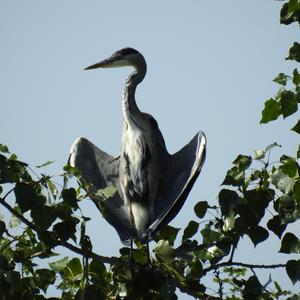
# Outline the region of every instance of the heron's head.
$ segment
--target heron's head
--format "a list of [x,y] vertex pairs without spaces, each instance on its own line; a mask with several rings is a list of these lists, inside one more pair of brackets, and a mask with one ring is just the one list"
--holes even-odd
[[141,53],[140,53],[136,50],[132,48],[124,48],[120,50],[119,50],[114,53],[108,58],[95,64],[89,66],[84,69],[85,70],[95,69],[98,68],[110,68],[119,67],[132,66],[136,68],[137,69],[141,66],[146,66],[146,64],[144,58]]

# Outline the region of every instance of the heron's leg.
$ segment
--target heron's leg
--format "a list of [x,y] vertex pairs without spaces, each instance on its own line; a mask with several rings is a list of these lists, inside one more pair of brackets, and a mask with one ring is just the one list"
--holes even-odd
[[149,242],[147,242],[147,253],[148,263],[151,264],[150,250],[149,247]]

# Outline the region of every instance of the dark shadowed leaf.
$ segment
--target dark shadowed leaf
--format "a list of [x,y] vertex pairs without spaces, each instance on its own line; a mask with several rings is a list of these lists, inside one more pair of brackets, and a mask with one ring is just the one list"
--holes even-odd
[[65,241],[71,238],[74,240],[76,239],[75,235],[76,229],[76,225],[78,222],[78,220],[76,219],[72,219],[70,220],[64,221],[56,224],[53,226],[53,230],[58,236],[61,240]]
[[0,268],[1,272],[3,271],[7,271],[9,267],[9,264],[7,258],[3,255],[0,254]]
[[221,209],[222,215],[227,216],[229,216],[230,212],[231,209],[235,209],[239,203],[240,202],[240,198],[236,191],[226,189],[222,189],[219,194],[219,202]]
[[281,9],[280,14],[280,22],[283,24],[288,25],[292,23],[293,21],[293,19],[291,19],[292,13],[289,13],[288,8],[288,3],[284,3],[284,4]]
[[71,207],[76,208],[78,208],[76,193],[75,189],[74,188],[70,188],[68,189],[64,189],[62,192],[62,196],[65,203]]
[[258,226],[250,229],[248,234],[254,245],[255,246],[260,243],[267,239],[269,235],[268,231],[262,227],[260,226]]
[[90,269],[88,270],[92,273],[97,274],[98,277],[103,277],[106,272],[106,268],[104,264],[98,260],[94,259],[93,259],[90,264]]
[[208,205],[207,201],[201,201],[197,203],[194,207],[194,211],[197,217],[199,218],[203,218],[205,215],[209,206]]
[[292,60],[296,60],[294,61],[300,62],[300,44],[296,42],[294,42],[293,46],[290,48],[289,53],[289,57],[288,55],[287,59]]
[[243,293],[244,298],[247,299],[251,300],[258,299],[259,295],[261,295],[262,291],[262,287],[257,277],[255,276],[251,276],[247,281],[244,288]]
[[4,222],[0,220],[0,238],[2,236],[6,229],[6,226]]
[[285,234],[282,240],[281,245],[280,252],[283,253],[300,253],[300,242],[298,238],[292,233],[289,232]]
[[49,285],[54,284],[55,280],[56,280],[56,276],[55,272],[48,269],[39,269],[35,271],[35,278],[34,276],[37,286],[40,288],[45,292],[46,292]]
[[[75,297],[75,300],[87,299],[90,300],[103,300],[107,299],[103,293],[103,292],[98,286],[94,285],[87,285],[87,286],[82,289],[84,290],[79,289]],[[83,296],[84,294],[84,298]]]
[[293,284],[300,280],[300,260],[289,260],[286,265],[286,271]]
[[299,75],[298,71],[296,67],[293,72],[293,82],[297,87],[300,83],[300,73]]
[[300,120],[298,120],[298,121],[293,128],[290,129],[294,131],[299,134],[300,134]]
[[190,238],[196,234],[198,230],[199,226],[199,223],[192,220],[193,221],[190,221],[186,228],[185,227],[182,239],[183,240]]
[[195,279],[200,279],[203,273],[203,268],[202,264],[199,259],[194,259],[192,263],[192,266],[190,270],[190,274],[189,275]]
[[285,118],[291,115],[297,111],[298,107],[297,106],[297,102],[294,93],[290,91],[284,91],[281,95],[280,101],[281,107],[281,111],[284,118]]
[[45,197],[43,196],[38,195],[36,190],[34,189],[32,185],[23,183],[17,183],[14,190],[15,195],[16,199],[16,203],[18,204],[21,209],[23,213],[31,209],[32,208],[36,208],[42,206],[46,201]]
[[161,230],[160,231],[158,235],[158,239],[161,239],[166,240],[172,245],[173,245],[178,233],[180,230],[180,228],[176,228],[169,225],[167,225]]
[[31,216],[34,222],[37,226],[43,230],[44,230],[48,229],[55,220],[57,216],[56,217],[55,210],[51,207],[47,206],[43,206],[39,208],[33,208],[31,211]]
[[260,123],[267,123],[270,121],[276,120],[279,116],[281,113],[280,105],[278,102],[271,98],[265,102],[265,106],[262,112],[262,117],[260,121]]
[[279,216],[277,215],[268,221],[267,225],[268,229],[275,233],[280,239],[282,235],[287,226],[286,224],[282,224]]

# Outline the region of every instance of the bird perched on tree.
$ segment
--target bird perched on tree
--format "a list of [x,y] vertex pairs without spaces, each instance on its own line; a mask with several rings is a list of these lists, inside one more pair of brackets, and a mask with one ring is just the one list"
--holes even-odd
[[200,172],[205,159],[206,147],[206,139],[204,133],[200,131],[190,142],[179,151],[172,155],[168,153],[164,139],[154,118],[149,114],[140,111],[135,100],[135,91],[138,84],[144,79],[146,72],[146,63],[143,55],[133,48],[124,48],[112,54],[109,58],[85,68],[85,70],[130,66],[135,68],[126,81],[123,93],[122,107],[124,120],[121,152],[118,157],[113,157],[98,148],[91,142],[83,137],[76,139],[71,148],[69,160],[69,164],[80,171],[85,182],[94,186],[96,190],[111,186],[116,187],[116,193],[99,205],[96,199],[92,199],[101,211],[108,222],[116,229],[122,242],[127,245],[135,238],[144,243],[149,241],[153,235],[170,222],[178,213],[185,201]]

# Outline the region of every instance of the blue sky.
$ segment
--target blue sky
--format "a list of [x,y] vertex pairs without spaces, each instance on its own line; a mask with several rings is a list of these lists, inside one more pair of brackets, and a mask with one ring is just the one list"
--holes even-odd
[[[89,71],[83,71],[84,67],[108,57],[114,51],[127,46],[135,48],[145,55],[148,66],[148,72],[144,81],[138,88],[136,98],[140,109],[153,115],[158,122],[170,153],[175,152],[191,139],[200,128],[206,133],[208,141],[207,159],[202,172],[184,207],[171,225],[180,227],[185,226],[193,216],[193,207],[198,200],[206,200],[215,203],[224,175],[238,153],[249,154],[276,141],[283,146],[281,150],[274,150],[273,158],[277,160],[281,152],[293,155],[298,141],[296,134],[288,130],[295,124],[295,118],[259,126],[260,116],[264,101],[275,94],[278,88],[271,80],[281,71],[289,72],[296,66],[291,62],[285,61],[289,47],[300,35],[295,26],[284,26],[279,24],[279,12],[282,2],[257,0],[245,1],[232,0],[224,1],[95,1],[36,1],[1,1],[0,2],[0,80],[1,84],[0,95],[1,110],[0,127],[0,142],[5,144],[23,160],[35,166],[48,160],[56,160],[47,170],[48,174],[59,174],[67,160],[70,147],[76,137],[85,136],[107,152],[116,155],[120,152],[122,125],[121,98],[123,84],[131,69],[126,68]],[[116,255],[121,244],[115,231],[98,213],[90,202],[83,203],[85,214],[93,218],[88,227],[94,246],[94,251],[104,255]],[[238,256],[256,262],[259,258],[265,263],[276,263],[286,257],[266,255],[264,246],[258,245],[256,251],[246,238]],[[275,247],[277,240],[274,236],[266,247]],[[282,278],[287,281],[282,271]]]

